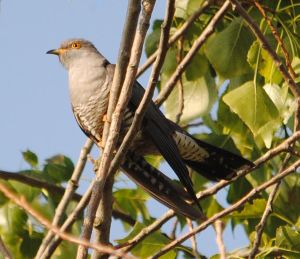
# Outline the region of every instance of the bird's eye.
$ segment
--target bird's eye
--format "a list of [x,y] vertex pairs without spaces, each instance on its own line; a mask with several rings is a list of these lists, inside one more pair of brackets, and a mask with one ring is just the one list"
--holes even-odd
[[81,48],[81,44],[77,42],[73,42],[75,43],[72,43],[71,47],[77,49]]

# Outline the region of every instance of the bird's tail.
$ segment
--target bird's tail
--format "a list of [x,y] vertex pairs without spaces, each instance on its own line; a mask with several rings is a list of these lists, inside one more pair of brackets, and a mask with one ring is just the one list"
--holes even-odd
[[247,166],[253,166],[253,163],[246,159],[240,156],[233,153],[220,148],[214,146],[195,138],[183,130],[178,128],[178,129],[173,136],[184,162],[191,168],[195,171],[199,173],[210,180],[217,181],[223,179],[230,179],[236,175],[237,171]]
[[130,178],[143,188],[156,199],[168,207],[172,209],[177,213],[194,220],[204,219],[204,216],[202,212],[198,207],[192,205],[186,201],[190,201],[190,196],[182,187],[178,186],[169,178],[163,174],[158,170],[150,165],[143,157],[137,155],[133,152],[129,151],[127,155],[125,161],[122,165],[122,168],[129,178]]

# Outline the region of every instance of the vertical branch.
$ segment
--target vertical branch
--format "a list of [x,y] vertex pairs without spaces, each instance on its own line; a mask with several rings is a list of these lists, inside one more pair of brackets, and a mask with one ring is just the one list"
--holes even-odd
[[[112,189],[114,181],[114,174],[110,174],[112,175],[109,175],[106,181],[103,192],[104,194],[101,200],[97,210],[94,225],[94,238],[95,242],[99,242],[102,244],[108,245],[110,244],[109,240],[110,234],[111,219],[113,203],[113,196]],[[94,250],[92,254],[92,259],[108,258],[109,254],[104,254]]]
[[[58,226],[60,223],[67,206],[72,198],[77,187],[78,187],[78,183],[84,168],[86,164],[87,158],[87,156],[90,152],[92,148],[93,144],[92,140],[88,139],[87,140],[80,152],[79,158],[77,163],[74,169],[74,171],[68,183],[67,187],[63,196],[55,211],[55,213],[54,217],[52,221],[53,226]],[[54,236],[54,234],[50,230],[44,238],[41,245],[40,246],[36,256],[38,258],[40,258],[42,254],[48,245],[51,240]]]
[[257,253],[261,242],[261,238],[263,233],[264,228],[266,224],[268,216],[271,214],[272,210],[272,204],[273,202],[280,185],[281,181],[279,181],[273,188],[273,189],[268,199],[265,210],[259,223],[256,227],[256,236],[254,242],[253,247],[250,253],[249,258],[249,259],[253,259]]
[[224,225],[222,221],[220,220],[216,220],[214,224],[215,229],[216,233],[216,242],[218,246],[220,254],[220,259],[226,259],[226,251],[223,238],[222,235],[223,235]]
[[291,65],[289,55],[281,38],[278,32],[274,26],[271,19],[266,13],[264,9],[257,0],[254,0],[254,4],[267,22],[274,37],[277,41],[281,48],[285,58],[285,62],[290,74],[295,81],[296,75],[296,74]]
[[13,258],[11,254],[5,245],[0,235],[0,252],[2,255],[4,259],[11,259]]
[[[201,258],[197,249],[197,244],[195,235],[194,235],[190,237],[191,241],[193,253],[196,259],[200,259]],[[187,218],[187,223],[189,227],[190,231],[193,231],[193,224],[191,220]]]
[[276,65],[281,73],[284,79],[287,83],[294,96],[298,98],[300,97],[300,89],[297,85],[293,78],[287,70],[286,67],[278,56],[276,52],[272,49],[270,45],[260,30],[258,26],[254,21],[248,14],[246,11],[237,0],[229,0],[231,3],[233,7],[248,24],[252,31],[256,37],[260,42],[262,46],[269,54],[274,61]]

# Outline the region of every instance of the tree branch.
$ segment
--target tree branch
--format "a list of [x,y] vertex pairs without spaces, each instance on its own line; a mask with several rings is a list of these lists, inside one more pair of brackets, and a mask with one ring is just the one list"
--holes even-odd
[[10,252],[5,245],[0,235],[0,252],[2,255],[4,259],[13,259],[13,258]]
[[216,220],[214,224],[215,229],[216,233],[216,242],[218,246],[220,254],[220,259],[226,259],[226,251],[223,238],[222,235],[223,235],[224,225],[222,221],[220,220]]
[[79,239],[73,235],[63,232],[58,228],[57,227],[52,225],[47,219],[34,209],[27,201],[24,197],[20,197],[9,189],[4,183],[0,182],[0,191],[9,199],[17,205],[22,208],[32,216],[38,221],[46,227],[58,235],[63,239],[76,244],[95,249],[99,251],[109,253],[109,254],[128,258],[133,258],[129,256],[119,252],[110,247],[98,244],[93,244],[87,241]]
[[[215,1],[209,0],[202,2],[201,8],[200,6],[185,22],[170,38],[167,45],[167,49],[183,35],[185,34],[190,27],[199,17],[211,4],[211,3]],[[159,56],[158,51],[157,49],[146,61],[139,69],[137,73],[137,77],[138,77],[146,71],[156,59],[157,56]]]
[[268,42],[253,19],[250,17],[246,11],[237,0],[228,0],[231,2],[233,9],[235,9],[244,19],[248,24],[254,34],[260,42],[262,47],[266,50],[274,61],[274,62],[281,73],[285,81],[286,81],[290,88],[294,96],[299,98],[300,96],[300,90],[293,78],[287,70],[286,67],[281,60],[275,51],[273,50]]
[[[57,226],[60,224],[65,211],[68,205],[75,193],[76,188],[77,190],[79,180],[82,174],[84,168],[86,164],[88,154],[89,154],[93,146],[93,144],[92,140],[88,139],[87,138],[86,142],[80,152],[79,158],[77,162],[70,180],[69,179],[67,187],[65,190],[64,194],[57,207],[55,211],[55,214],[52,223],[53,226]],[[38,251],[36,257],[40,259],[41,255],[46,248],[52,238],[53,238],[54,235],[50,230],[44,238],[41,245],[40,246]]]

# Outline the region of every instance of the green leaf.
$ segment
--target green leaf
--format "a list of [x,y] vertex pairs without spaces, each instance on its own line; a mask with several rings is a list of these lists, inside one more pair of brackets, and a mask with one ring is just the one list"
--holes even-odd
[[186,72],[185,70],[186,79],[189,81],[193,81],[204,76],[207,71],[208,71],[209,65],[207,58],[202,54],[198,52],[193,58],[192,60],[187,67]]
[[113,204],[131,216],[133,219],[137,219],[138,215],[141,213],[144,219],[146,220],[150,219],[150,216],[146,206],[145,203],[149,197],[142,189],[138,188],[139,189],[121,189],[114,192],[115,204]]
[[279,113],[276,107],[272,101],[266,93],[261,87],[257,86],[251,81],[250,81],[224,95],[223,100],[230,108],[234,112],[238,115],[243,122],[247,125],[255,137],[261,137],[265,143],[266,147],[270,147],[274,133],[278,128],[281,124]]
[[233,212],[231,216],[232,217],[240,219],[247,219],[245,220],[252,219],[257,219],[261,218],[266,206],[266,200],[264,199],[256,199],[250,204],[251,203],[246,203],[242,211],[240,212]]
[[228,203],[232,204],[246,195],[252,188],[252,187],[248,180],[244,178],[239,178],[230,185],[228,193],[227,198]]
[[257,69],[260,75],[262,75],[266,80],[266,82],[276,83],[278,84],[282,81],[282,77],[281,74],[277,68],[274,61],[267,51],[261,48],[259,41],[255,41],[252,45],[247,55],[247,59],[252,68],[255,70]]
[[46,159],[47,163],[44,168],[44,173],[51,177],[56,183],[64,182],[70,179],[74,169],[74,166],[71,160],[67,157],[63,155],[56,155],[47,160]]
[[159,43],[160,37],[160,27],[162,23],[162,20],[155,20],[155,22],[153,24],[153,30],[147,37],[145,44],[145,50],[147,57],[148,57],[156,51]]
[[20,246],[20,251],[22,254],[22,255],[27,257],[28,258],[34,258],[39,247],[42,241],[43,235],[40,233],[34,231],[30,233],[31,232],[26,231],[21,237],[22,240]]
[[[216,99],[217,91],[215,83],[213,78],[208,74],[204,76],[193,81],[188,81],[184,75],[182,79],[184,96],[184,106],[183,113],[181,117],[181,122],[186,123],[192,120],[209,112],[212,106]],[[179,112],[179,86],[177,85],[174,89],[165,103],[166,115],[169,119],[175,121],[176,117]],[[163,74],[162,77],[162,85],[164,85],[163,82],[165,82],[166,78]]]
[[252,43],[253,39],[252,35],[245,27],[241,18],[235,18],[229,26],[225,29],[208,40],[205,47],[205,52],[209,60],[218,74],[225,78],[229,78],[247,73],[250,71],[250,67],[246,60],[247,53]]
[[36,154],[29,150],[22,152],[23,158],[32,168],[34,168],[38,166],[38,158]]

